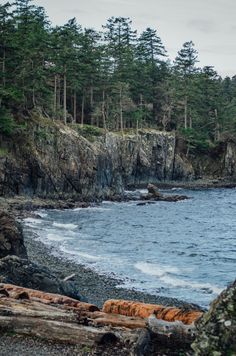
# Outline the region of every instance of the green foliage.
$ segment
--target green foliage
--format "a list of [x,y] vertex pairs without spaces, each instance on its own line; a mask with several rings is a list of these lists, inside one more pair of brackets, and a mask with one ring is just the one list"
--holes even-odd
[[5,148],[1,148],[0,146],[0,157],[4,157],[8,155],[8,150]]
[[207,133],[188,128],[186,129],[185,130],[184,128],[179,131],[187,142],[189,151],[192,152],[205,152],[214,147],[214,144],[210,141],[208,136]]
[[12,134],[14,131],[16,127],[16,125],[13,117],[11,113],[5,109],[4,108],[0,108],[0,135],[1,133],[8,136]]
[[[212,144],[220,140],[224,133],[236,133],[236,76],[222,80],[211,66],[197,68],[198,54],[192,41],[185,42],[172,63],[166,59],[166,50],[156,30],[149,27],[139,35],[133,27],[131,19],[122,17],[112,17],[107,20],[102,32],[98,32],[93,29],[83,28],[72,18],[62,26],[52,27],[43,8],[34,4],[32,0],[16,0],[13,4],[7,3],[0,6],[0,61],[1,65],[0,80],[0,132],[9,135],[16,129],[12,115],[34,121],[32,113],[38,111],[40,116],[52,117],[58,120],[64,120],[65,124],[74,122],[82,125],[79,130],[90,138],[101,134],[94,124],[105,130],[125,130],[150,127],[167,130],[177,130],[183,134],[192,150],[198,149],[205,150]],[[39,131],[36,135],[43,139],[44,133]]]
[[80,135],[86,138],[97,137],[102,136],[104,133],[102,129],[98,127],[90,125],[82,125],[84,126],[78,125],[72,125],[73,128],[77,130]]

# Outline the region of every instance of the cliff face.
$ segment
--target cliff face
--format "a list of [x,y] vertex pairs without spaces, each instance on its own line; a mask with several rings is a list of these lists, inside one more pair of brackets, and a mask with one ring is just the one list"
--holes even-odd
[[81,136],[74,130],[59,123],[41,119],[36,123],[30,124],[26,133],[11,140],[2,142],[0,154],[0,195],[17,194],[35,195],[45,197],[73,197],[87,199],[96,199],[109,197],[113,194],[121,194],[125,187],[131,186],[144,185],[150,182],[155,183],[174,180],[191,180],[198,176],[204,176],[217,177],[224,176],[236,178],[236,145],[232,142],[225,145],[215,157],[202,157],[191,160],[186,158],[178,148],[175,135],[171,133],[159,132],[154,130],[144,131],[138,136],[134,135],[127,135],[123,137],[119,134],[111,133],[97,137],[91,137],[90,141]]

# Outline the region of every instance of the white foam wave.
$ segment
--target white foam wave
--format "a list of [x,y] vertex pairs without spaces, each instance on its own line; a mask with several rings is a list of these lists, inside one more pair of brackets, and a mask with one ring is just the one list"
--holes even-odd
[[42,223],[42,220],[34,218],[28,218],[24,219],[24,220],[26,224],[31,226],[32,225],[37,225]]
[[66,224],[62,223],[53,222],[53,226],[64,229],[73,230],[77,228],[78,226],[78,225],[70,223]]
[[220,294],[222,291],[224,289],[209,283],[200,283],[192,281],[188,281],[176,278],[173,278],[169,276],[163,276],[159,279],[161,280],[165,283],[171,285],[175,287],[191,288],[197,290],[205,290],[211,292],[215,294]]
[[83,258],[87,260],[97,261],[101,259],[101,257],[92,255],[84,252],[81,252],[73,250],[73,251],[67,248],[62,246],[60,249],[61,249],[61,251],[71,255],[72,256],[78,256]]
[[157,264],[146,263],[144,262],[139,262],[141,263],[136,263],[135,266],[137,269],[146,274],[154,276],[161,277],[169,273],[172,274],[176,274],[180,273],[179,269],[177,267],[169,266],[165,265],[161,266]]
[[42,218],[46,217],[49,215],[47,213],[39,211],[37,211],[37,215],[38,215]]
[[161,281],[166,284],[175,287],[185,288],[189,288],[197,290],[204,290],[211,293],[217,294],[221,293],[223,289],[217,286],[213,285],[209,283],[203,283],[191,281],[189,281],[171,276],[169,275],[174,274],[178,274],[182,272],[176,267],[170,266],[161,266],[157,264],[143,263],[138,263],[134,266],[142,272],[149,275],[158,277],[160,281]]
[[65,238],[65,236],[57,234],[58,233],[48,233],[47,235],[47,239],[51,241],[60,241],[69,240],[70,238],[69,239],[67,235]]

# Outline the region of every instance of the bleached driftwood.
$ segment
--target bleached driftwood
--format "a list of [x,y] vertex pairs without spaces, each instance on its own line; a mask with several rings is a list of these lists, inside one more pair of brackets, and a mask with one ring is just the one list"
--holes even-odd
[[[178,345],[188,345],[194,340],[194,324],[187,325],[180,321],[170,322],[156,318],[157,309],[154,308],[155,313],[150,314],[153,309],[152,305],[141,303],[122,301],[110,301],[105,304],[103,312],[98,309],[97,307],[87,303],[83,303],[67,297],[33,290],[10,285],[0,284],[0,329],[12,331],[18,334],[41,337],[41,338],[53,340],[57,342],[66,342],[72,344],[78,344],[90,346],[118,341],[119,342],[125,344],[129,343],[134,351],[134,355],[142,355],[144,350],[148,350],[149,344],[154,340],[160,345],[165,345],[174,348]],[[137,314],[137,304],[142,308],[142,312],[138,309],[141,316],[133,315],[129,316],[117,314],[115,309],[119,303],[121,312],[124,314],[124,306],[126,306],[126,314]],[[162,307],[164,313],[165,307],[160,306],[159,313]],[[142,317],[148,314],[148,317]],[[114,313],[110,312],[114,309]]]

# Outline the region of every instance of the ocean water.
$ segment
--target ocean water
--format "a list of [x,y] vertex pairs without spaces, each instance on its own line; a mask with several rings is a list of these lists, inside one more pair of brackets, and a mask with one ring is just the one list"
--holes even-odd
[[165,191],[170,194],[184,194],[192,197],[192,199],[174,203],[160,202],[150,205],[138,206],[137,202],[121,203],[103,202],[100,206],[83,209],[78,209],[62,211],[56,210],[39,211],[41,219],[25,218],[25,228],[36,232],[37,237],[41,241],[54,247],[55,253],[63,254],[77,263],[81,263],[102,273],[111,274],[121,280],[120,285],[124,287],[133,288],[153,294],[176,298],[208,307],[210,302],[231,282],[236,278],[236,189],[189,190]]

